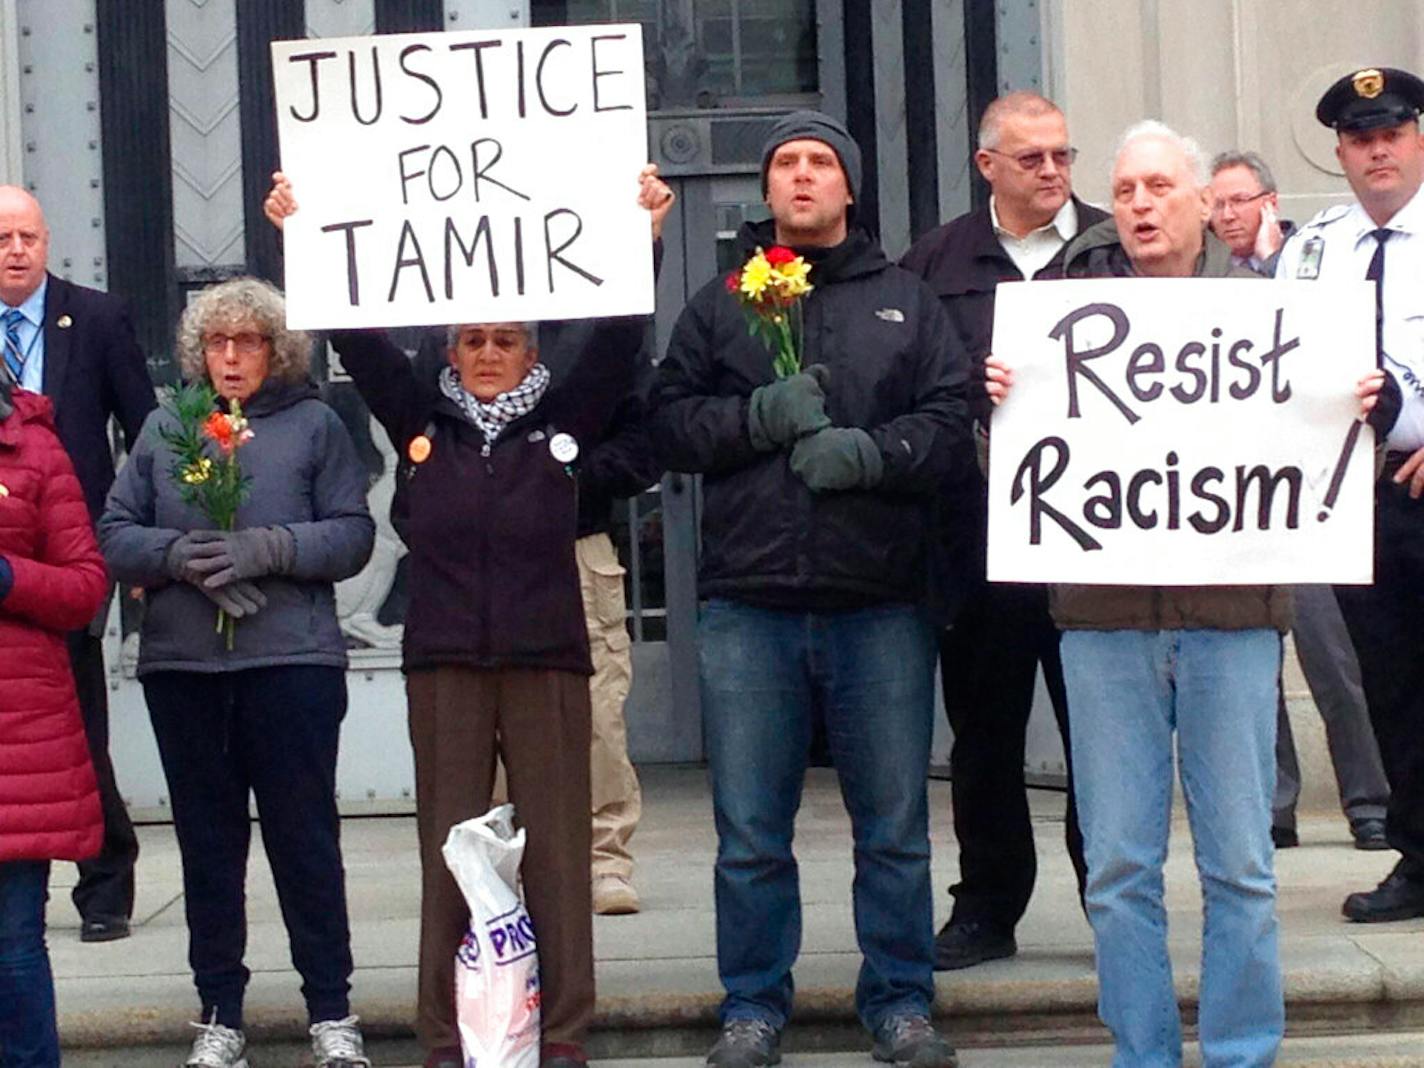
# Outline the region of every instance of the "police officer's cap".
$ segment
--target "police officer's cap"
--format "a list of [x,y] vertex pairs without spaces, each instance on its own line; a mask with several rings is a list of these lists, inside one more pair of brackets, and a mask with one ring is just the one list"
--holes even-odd
[[1416,119],[1424,107],[1424,81],[1405,71],[1393,68],[1368,68],[1346,75],[1330,86],[1318,102],[1316,116],[1319,122],[1338,131],[1354,131],[1392,127]]

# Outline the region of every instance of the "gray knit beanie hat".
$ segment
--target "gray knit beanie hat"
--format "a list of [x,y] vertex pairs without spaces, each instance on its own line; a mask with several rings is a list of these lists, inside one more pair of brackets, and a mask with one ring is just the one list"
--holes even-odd
[[831,116],[813,110],[800,110],[787,115],[776,122],[764,146],[761,165],[761,189],[764,197],[767,190],[767,173],[773,154],[779,146],[790,141],[801,139],[813,139],[827,144],[835,151],[846,177],[852,200],[859,201],[862,176],[862,159],[859,147],[841,122]]

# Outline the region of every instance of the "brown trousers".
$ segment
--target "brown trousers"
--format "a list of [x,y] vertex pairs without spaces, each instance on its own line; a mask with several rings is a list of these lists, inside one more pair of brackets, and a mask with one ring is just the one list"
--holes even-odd
[[586,676],[565,671],[519,669],[479,670],[450,665],[410,671],[407,680],[410,733],[414,755],[422,888],[416,1035],[425,1049],[460,1046],[454,1010],[454,955],[468,924],[469,910],[439,851],[451,825],[488,811],[498,753],[506,767],[518,824],[527,830],[527,842],[521,870],[526,903],[538,943],[544,1043],[584,1043],[595,1004],[590,883],[589,688]]

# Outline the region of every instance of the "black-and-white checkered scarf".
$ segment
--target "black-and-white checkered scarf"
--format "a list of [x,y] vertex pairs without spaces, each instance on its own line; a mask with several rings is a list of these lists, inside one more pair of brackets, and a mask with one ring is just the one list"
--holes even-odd
[[508,424],[533,410],[542,398],[549,384],[550,376],[548,369],[541,363],[536,363],[518,386],[497,396],[492,402],[482,402],[464,388],[455,367],[443,368],[439,381],[442,394],[456,404],[468,420],[481,430],[487,444],[492,445]]

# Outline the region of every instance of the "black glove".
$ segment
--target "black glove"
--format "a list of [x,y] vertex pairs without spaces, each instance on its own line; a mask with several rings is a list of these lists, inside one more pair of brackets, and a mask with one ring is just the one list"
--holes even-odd
[[790,467],[813,492],[854,489],[869,489],[879,484],[883,474],[883,460],[873,440],[865,430],[852,427],[828,427],[798,441],[790,453]]
[[166,553],[164,563],[166,572],[171,578],[197,585],[213,571],[212,561],[222,550],[222,533],[215,530],[194,530],[183,534],[172,543]]
[[295,539],[289,530],[279,525],[219,533],[218,551],[209,556],[201,556],[191,564],[207,573],[202,582],[207,590],[223,586],[235,581],[290,573],[295,559]]
[[749,438],[758,451],[772,451],[831,425],[824,409],[825,399],[824,387],[829,380],[829,367],[817,364],[787,378],[756,388],[751,394],[747,417]]
[[1379,439],[1383,439],[1393,427],[1402,408],[1403,400],[1401,388],[1392,373],[1385,372],[1384,382],[1377,396],[1376,404],[1366,419],[1367,424],[1375,430]]
[[231,618],[238,619],[254,614],[267,604],[267,598],[256,585],[248,581],[240,580],[215,588],[211,588],[201,583],[196,587]]

